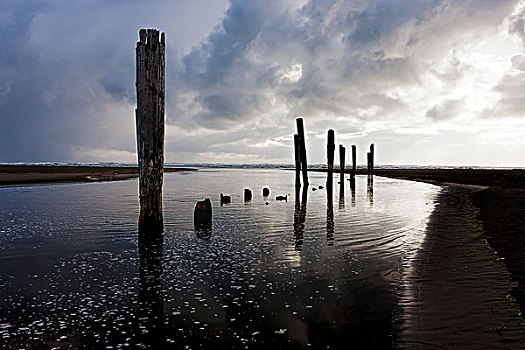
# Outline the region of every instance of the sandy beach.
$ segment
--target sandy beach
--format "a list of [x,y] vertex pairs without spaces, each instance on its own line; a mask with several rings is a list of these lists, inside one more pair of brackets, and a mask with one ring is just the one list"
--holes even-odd
[[[138,167],[118,167],[74,166],[36,166],[14,165],[0,165],[0,187],[5,186],[23,185],[53,183],[77,182],[112,181],[133,178],[138,176]],[[164,172],[192,171],[196,169],[190,168],[166,168]]]

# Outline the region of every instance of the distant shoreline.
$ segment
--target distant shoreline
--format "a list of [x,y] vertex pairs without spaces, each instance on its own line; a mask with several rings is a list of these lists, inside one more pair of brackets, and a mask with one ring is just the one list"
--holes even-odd
[[[138,167],[89,166],[63,166],[31,165],[0,165],[0,187],[62,183],[112,181],[123,180],[138,177]],[[195,171],[198,169],[192,168],[173,168],[165,168],[165,172]]]

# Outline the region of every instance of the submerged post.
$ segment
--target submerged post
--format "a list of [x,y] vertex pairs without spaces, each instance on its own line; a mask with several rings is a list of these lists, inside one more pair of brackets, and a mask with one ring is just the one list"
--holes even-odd
[[356,146],[354,145],[352,145],[352,164],[351,179],[351,183],[355,181],[356,169]]
[[339,146],[340,164],[340,180],[341,186],[344,186],[344,180],[345,162],[345,152],[346,150],[344,146],[342,145]]
[[305,143],[305,137],[303,120],[302,118],[298,118],[296,119],[297,127],[297,132],[299,136],[300,152],[300,158],[302,170],[303,178],[303,183],[305,187],[308,187],[309,183],[308,181],[307,166],[306,148]]
[[159,39],[159,31],[154,29],[140,29],[139,34],[139,41],[136,48],[136,87],[137,97],[136,120],[137,143],[139,174],[140,211],[139,224],[139,230],[146,230],[150,232],[162,232],[163,228],[162,201],[162,194],[164,163],[164,120],[165,98],[165,36],[163,32]]
[[301,167],[300,146],[300,138],[298,134],[294,134],[294,145],[295,165],[295,186],[297,187],[301,187],[300,173]]

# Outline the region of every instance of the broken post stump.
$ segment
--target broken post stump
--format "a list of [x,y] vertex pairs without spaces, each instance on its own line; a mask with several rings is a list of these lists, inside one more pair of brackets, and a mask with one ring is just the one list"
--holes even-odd
[[162,195],[164,160],[165,80],[165,34],[162,33],[159,41],[159,31],[154,29],[140,29],[139,34],[139,41],[136,48],[136,89],[137,97],[136,120],[137,146],[139,173],[139,184],[140,206],[139,229],[151,231],[163,232]]
[[220,195],[220,201],[221,207],[223,204],[227,204],[231,203],[231,196],[227,195],[224,195],[222,192]]
[[252,191],[249,189],[244,189],[244,201],[246,202],[251,201],[252,197]]
[[296,119],[297,129],[297,134],[299,135],[300,153],[300,158],[303,177],[303,184],[306,188],[307,187],[309,186],[307,170],[307,159],[305,141],[305,136],[303,119],[302,118],[298,118]]
[[335,133],[333,129],[329,129],[328,131],[327,144],[327,168],[328,166],[327,175],[327,187],[331,187],[333,180],[333,164],[334,160],[335,144]]
[[345,156],[346,150],[344,146],[342,145],[339,146],[340,164],[340,180],[342,187],[344,184],[344,180],[345,162]]
[[212,205],[210,200],[211,199],[207,198],[203,201],[197,201],[194,211],[194,225],[198,226],[211,225],[212,223]]
[[301,184],[300,176],[301,166],[301,157],[300,152],[301,154],[300,138],[298,134],[294,134],[294,145],[295,165],[295,186],[300,188]]
[[262,193],[263,197],[268,197],[270,195],[270,191],[269,189],[265,187],[264,189],[263,187]]

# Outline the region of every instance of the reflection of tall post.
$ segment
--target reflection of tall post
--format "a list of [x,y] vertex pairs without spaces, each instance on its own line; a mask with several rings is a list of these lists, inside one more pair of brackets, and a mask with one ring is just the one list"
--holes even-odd
[[[356,202],[356,191],[355,186],[353,186],[351,188],[351,201],[352,207],[354,207]],[[353,184],[355,185],[355,183]]]
[[140,265],[139,269],[138,318],[139,326],[138,333],[141,341],[148,348],[164,348],[164,309],[162,287],[162,278],[163,240],[162,236],[153,232],[149,234],[142,231],[139,235],[139,257]]
[[305,144],[305,136],[303,120],[302,118],[298,118],[296,119],[297,127],[297,132],[299,136],[300,152],[300,158],[303,176],[303,183],[305,187],[308,187],[309,183],[308,181],[307,166],[306,145]]
[[162,201],[162,192],[164,165],[164,119],[165,97],[165,36],[162,32],[159,42],[159,31],[152,29],[140,29],[139,34],[139,41],[136,48],[136,86],[137,98],[136,121],[137,143],[139,175],[140,209],[139,228],[154,232],[162,232],[163,228]]
[[334,161],[335,145],[335,133],[333,129],[329,129],[328,131],[327,144],[327,168],[328,166],[327,175],[327,188],[331,188],[333,183],[333,165]]
[[296,199],[294,215],[294,226],[293,224],[294,229],[295,249],[298,251],[302,250],[303,241],[304,235],[304,225],[306,218],[307,198],[308,190],[307,186],[303,188],[302,197],[299,203],[299,194],[300,190],[296,188]]
[[294,134],[294,145],[295,165],[295,185],[297,188],[301,187],[300,172],[301,166],[300,145],[300,138],[298,134]]
[[343,187],[344,185],[344,180],[345,162],[345,147],[342,145],[339,146],[340,162],[340,182]]
[[356,166],[356,146],[354,145],[352,145],[352,168],[350,181],[351,183],[351,187],[355,187]]
[[370,205],[373,205],[374,194],[373,191],[373,176],[369,176],[371,177],[368,177],[367,186],[367,192],[368,198]]
[[327,204],[326,225],[326,236],[329,247],[333,245],[334,237],[334,224],[333,203],[333,198],[331,193],[327,197]]

